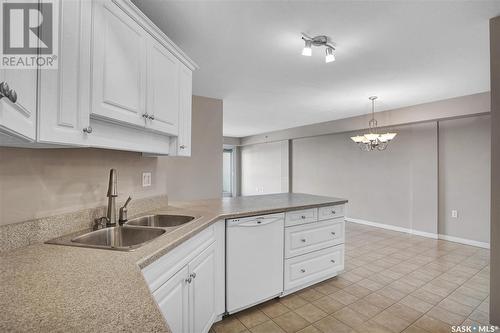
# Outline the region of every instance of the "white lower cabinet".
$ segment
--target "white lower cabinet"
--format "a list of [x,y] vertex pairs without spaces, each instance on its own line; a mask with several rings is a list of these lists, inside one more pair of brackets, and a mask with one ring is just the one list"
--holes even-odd
[[167,321],[172,332],[189,332],[189,304],[188,288],[186,280],[189,270],[187,266],[185,266],[153,293],[154,298],[159,306],[160,310]]
[[193,332],[208,332],[216,317],[215,292],[215,285],[216,281],[215,270],[215,243],[213,243],[199,255],[194,260],[184,267],[160,287],[153,295],[172,332],[176,333]]
[[207,333],[217,318],[225,312],[224,273],[224,221],[219,221],[165,255],[150,265],[143,269],[143,275],[163,316],[173,333]]
[[215,258],[215,243],[214,243],[189,264],[189,279],[193,279],[189,283],[189,312],[191,332],[208,332],[216,317],[216,301],[215,296],[216,280],[215,269],[216,271]]
[[286,213],[284,237],[285,241],[284,262],[284,295],[286,295],[324,280],[335,276],[344,270],[344,245],[345,237],[344,204],[289,212]]

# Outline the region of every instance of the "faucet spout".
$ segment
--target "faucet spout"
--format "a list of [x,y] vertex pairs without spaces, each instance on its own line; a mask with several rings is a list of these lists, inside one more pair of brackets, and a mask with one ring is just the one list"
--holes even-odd
[[116,169],[112,169],[110,170],[109,179],[109,183],[108,188],[107,197],[116,197],[118,196],[117,187],[117,176]]
[[116,226],[117,221],[115,200],[118,195],[117,188],[117,176],[116,169],[111,169],[109,176],[109,182],[107,195],[108,199],[107,216],[108,226]]

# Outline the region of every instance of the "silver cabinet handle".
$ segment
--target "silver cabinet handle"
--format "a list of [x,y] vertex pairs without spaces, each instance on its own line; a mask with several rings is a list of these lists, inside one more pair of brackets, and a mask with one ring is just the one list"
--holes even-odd
[[331,211],[332,214],[336,214],[336,211],[334,210]]
[[332,259],[331,262],[334,263],[335,263],[335,260]]
[[184,145],[180,145],[179,147],[180,149],[184,149],[188,147]]
[[306,239],[301,239],[301,241],[305,243],[306,241]]
[[305,273],[307,271],[304,269],[299,270],[303,273]]
[[192,278],[190,277],[189,277],[185,279],[186,284],[187,283],[191,283],[192,282]]
[[331,232],[331,233],[334,237],[336,234],[335,232]]
[[301,218],[304,219],[307,217],[304,215],[302,215]]
[[149,118],[149,114],[148,113],[144,113],[142,116],[143,118],[148,119]]
[[92,132],[93,130],[91,126],[90,126],[83,128],[83,132],[87,134],[93,133]]
[[10,90],[8,94],[8,96],[9,100],[13,103],[16,103],[17,99],[17,94],[15,90]]
[[192,272],[194,273],[190,274],[190,277],[194,279],[194,277],[195,279],[197,275],[195,274],[197,273]]
[[0,83],[0,93],[4,95],[8,94],[7,93],[10,89],[9,84],[8,86],[7,82],[4,81]]
[[7,83],[7,82],[4,81],[0,83],[0,99],[4,97],[7,97],[12,103],[16,103],[17,99],[17,94],[15,90],[11,89]]
[[154,120],[155,119],[154,115],[150,115],[147,117],[151,120]]

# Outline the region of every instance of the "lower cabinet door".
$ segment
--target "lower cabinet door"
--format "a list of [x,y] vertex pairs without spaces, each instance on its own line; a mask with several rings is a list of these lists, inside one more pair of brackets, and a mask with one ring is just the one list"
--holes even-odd
[[178,272],[153,293],[153,295],[158,305],[163,316],[166,320],[170,328],[173,333],[185,333],[189,331],[189,308],[188,304],[189,298],[188,294],[189,290],[188,273],[188,266],[183,266],[185,267]]
[[191,333],[203,333],[208,332],[216,317],[216,297],[215,293],[216,287],[216,250],[215,243],[213,243],[189,264],[189,270],[192,281],[190,285],[190,311]]

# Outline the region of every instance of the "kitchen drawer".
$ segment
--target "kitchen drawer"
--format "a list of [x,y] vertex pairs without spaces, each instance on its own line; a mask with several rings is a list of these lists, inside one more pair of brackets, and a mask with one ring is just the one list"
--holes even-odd
[[341,204],[343,205],[336,205],[332,206],[320,207],[318,210],[318,220],[323,220],[341,217],[345,216],[344,215],[344,209],[345,205]]
[[317,208],[312,208],[314,209],[309,209],[293,211],[286,212],[285,217],[285,226],[290,226],[297,225],[314,222],[317,221],[317,212],[318,212]]
[[285,228],[285,258],[291,258],[299,255],[344,243],[344,222],[343,218],[338,218],[336,219],[328,220]]
[[344,269],[344,244],[331,247],[285,260],[285,270],[284,284],[285,290],[293,289],[305,285],[320,281],[333,276]]

